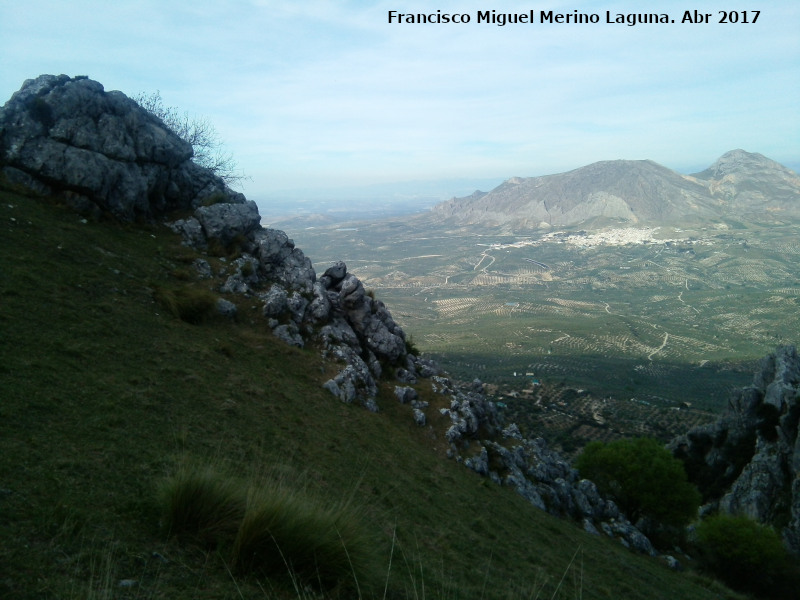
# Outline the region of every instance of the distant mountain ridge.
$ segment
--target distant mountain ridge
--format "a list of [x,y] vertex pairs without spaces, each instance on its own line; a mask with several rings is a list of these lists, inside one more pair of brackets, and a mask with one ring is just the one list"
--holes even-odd
[[452,199],[437,205],[422,217],[429,222],[458,225],[500,226],[513,229],[529,229],[569,226],[593,227],[612,224],[643,225],[683,225],[730,220],[769,224],[800,220],[800,176],[790,169],[760,154],[735,149],[725,154],[706,170],[692,175],[684,175],[649,160],[617,160],[597,162],[565,173],[527,178],[513,177],[487,193],[477,191],[470,196]]

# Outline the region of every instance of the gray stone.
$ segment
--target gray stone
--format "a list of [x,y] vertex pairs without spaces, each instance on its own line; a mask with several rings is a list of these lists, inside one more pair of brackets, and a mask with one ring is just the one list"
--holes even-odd
[[323,388],[327,389],[329,391],[336,397],[340,397],[341,392],[339,387],[337,383],[333,379],[329,379],[323,384]]
[[234,303],[220,297],[217,302],[217,312],[221,315],[228,318],[234,318],[237,313],[237,308]]
[[275,283],[267,293],[261,297],[264,302],[263,313],[265,317],[274,317],[280,315],[288,310],[288,292],[281,286]]
[[306,309],[309,303],[302,295],[295,291],[287,300],[287,306],[293,320],[297,323],[302,323],[304,318]]
[[220,288],[220,291],[224,293],[239,294],[245,295],[250,293],[251,289],[240,272],[236,272],[228,277],[225,282]]
[[328,287],[333,287],[343,280],[347,272],[346,264],[339,260],[326,270],[323,276],[326,277],[328,282],[329,282]]
[[288,323],[290,324],[279,325],[273,329],[273,334],[286,343],[290,345],[302,348],[304,345],[304,341],[295,323]]
[[471,469],[480,475],[488,476],[489,472],[489,461],[487,449],[482,446],[479,454],[475,456],[464,459],[464,465]]
[[400,368],[396,370],[395,375],[396,379],[403,383],[414,384],[418,383],[416,377],[409,371],[406,369]]
[[584,518],[582,522],[583,527],[584,531],[594,535],[598,535],[601,534],[589,518]]
[[199,249],[205,249],[207,245],[205,234],[199,221],[195,217],[190,217],[186,219],[180,219],[168,224],[172,231],[181,235],[185,245]]
[[289,239],[285,232],[279,230],[262,228],[255,231],[251,236],[252,244],[252,253],[258,258],[264,272],[267,276],[277,280],[287,288],[311,293],[316,276],[310,260],[304,256],[303,252],[295,247],[293,241]]
[[424,412],[418,408],[413,408],[412,414],[415,421],[417,425],[422,426],[426,426],[426,416]]
[[521,440],[523,437],[516,423],[512,423],[504,429],[503,429],[502,433],[503,437]]
[[331,303],[328,297],[327,292],[323,284],[319,280],[313,284],[313,299],[308,309],[308,313],[314,322],[320,322],[327,321],[331,315]]
[[203,259],[198,258],[193,261],[193,266],[198,275],[198,279],[209,279],[213,277],[213,273],[211,267],[207,261]]
[[207,239],[212,240],[217,240],[225,247],[232,243],[237,237],[242,239],[248,234],[256,230],[260,225],[260,216],[256,203],[252,201],[248,201],[242,204],[219,203],[208,206],[202,206],[196,209],[194,215],[201,225]]
[[405,386],[395,386],[394,391],[395,396],[401,404],[405,404],[409,403],[418,398],[418,394],[417,391],[410,387]]
[[210,195],[229,203],[241,203],[244,196],[231,191],[221,179],[191,161],[192,147],[170,130],[158,119],[120,92],[106,92],[100,83],[81,77],[43,75],[25,83],[0,110],[0,162],[4,164],[4,175],[38,193],[46,191],[62,195],[74,207],[93,214],[107,213],[123,221],[152,220],[174,211],[197,208]]

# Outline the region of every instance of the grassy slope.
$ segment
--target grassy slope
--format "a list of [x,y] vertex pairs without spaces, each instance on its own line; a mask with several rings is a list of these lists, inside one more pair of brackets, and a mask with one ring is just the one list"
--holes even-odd
[[[0,598],[240,598],[297,597],[290,584],[230,576],[222,555],[180,545],[159,531],[153,492],[163,477],[184,460],[216,463],[221,469],[251,480],[278,476],[333,503],[352,493],[367,525],[374,531],[381,574],[376,597],[383,597],[383,578],[390,573],[388,597],[449,598],[717,598],[721,588],[695,576],[671,572],[659,561],[633,555],[618,545],[533,509],[512,491],[496,487],[443,457],[443,441],[413,424],[407,407],[398,406],[385,383],[379,415],[334,401],[320,386],[333,370],[313,349],[292,349],[273,338],[251,300],[236,298],[241,316],[235,323],[219,321],[193,326],[168,315],[153,300],[154,287],[210,286],[185,279],[192,256],[166,228],[87,223],[62,208],[7,193],[0,195]],[[132,587],[119,587],[120,580],[136,580]],[[393,531],[397,537],[389,570]]]

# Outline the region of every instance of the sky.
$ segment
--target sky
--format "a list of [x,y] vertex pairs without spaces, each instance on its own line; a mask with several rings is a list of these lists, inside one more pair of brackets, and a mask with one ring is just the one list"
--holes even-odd
[[[159,91],[165,104],[210,120],[246,177],[243,192],[259,202],[280,196],[322,195],[360,188],[413,190],[406,182],[450,182],[434,188],[449,196],[472,191],[457,187],[480,180],[491,181],[564,172],[599,160],[648,159],[685,173],[703,170],[726,151],[738,148],[761,153],[793,168],[800,168],[800,4],[795,0],[703,1],[556,1],[339,1],[69,0],[0,0],[0,103],[5,102],[26,80],[44,73],[84,75],[129,95]],[[389,23],[389,10],[405,14],[467,14],[470,23]],[[606,24],[606,10],[611,14],[666,13],[674,24]],[[535,23],[498,25],[478,22],[478,12],[493,10],[497,13],[534,13]],[[598,15],[599,23],[541,23],[540,12]],[[711,17],[707,23],[680,22],[686,8]],[[738,24],[720,24],[721,12],[737,9]]]

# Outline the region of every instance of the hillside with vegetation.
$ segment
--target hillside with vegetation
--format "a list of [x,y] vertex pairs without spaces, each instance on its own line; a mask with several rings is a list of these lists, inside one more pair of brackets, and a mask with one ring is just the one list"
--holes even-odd
[[[0,112],[0,223],[4,228],[0,253],[0,387],[0,595],[9,598],[734,598],[722,585],[695,573],[693,561],[676,547],[660,546],[680,557],[661,555],[617,507],[613,480],[594,486],[541,439],[525,439],[485,395],[481,381],[459,385],[422,357],[380,300],[338,261],[318,277],[311,263],[283,232],[262,227],[255,205],[229,189],[222,179],[192,162],[192,149],[130,99],[85,78],[45,76],[27,82]],[[794,366],[772,369],[783,378],[764,379],[769,402],[795,394]],[[655,442],[656,459],[685,478],[677,460]],[[790,458],[768,428],[755,419],[752,427]],[[797,429],[794,408],[776,422]],[[737,559],[714,550],[710,557],[724,565]],[[728,533],[709,530],[707,549]],[[760,397],[751,394],[747,410],[755,413]],[[782,572],[780,551],[771,566]]]
[[[504,598],[714,598],[720,586],[698,576],[670,571],[663,560],[636,555],[620,545],[536,509],[511,490],[496,486],[444,457],[445,444],[408,418],[407,409],[394,398],[390,381],[381,382],[378,414],[336,400],[321,384],[337,369],[313,348],[292,348],[274,336],[251,298],[230,296],[239,308],[235,321],[216,315],[194,325],[175,316],[158,299],[160,290],[182,290],[199,296],[210,293],[208,284],[189,275],[196,255],[164,226],[91,222],[51,202],[4,192],[0,204],[4,234],[0,250],[2,311],[0,435],[1,528],[0,589],[4,598],[273,598],[316,597],[316,592],[294,587],[290,577],[267,578],[231,573],[230,547],[184,543],[165,530],[160,488],[183,469],[207,465],[221,476],[266,488],[278,484],[308,496],[324,508],[347,504],[368,536],[374,563],[359,584],[363,597]],[[346,577],[339,597],[357,596]],[[225,266],[221,257],[209,259],[215,269]]]

